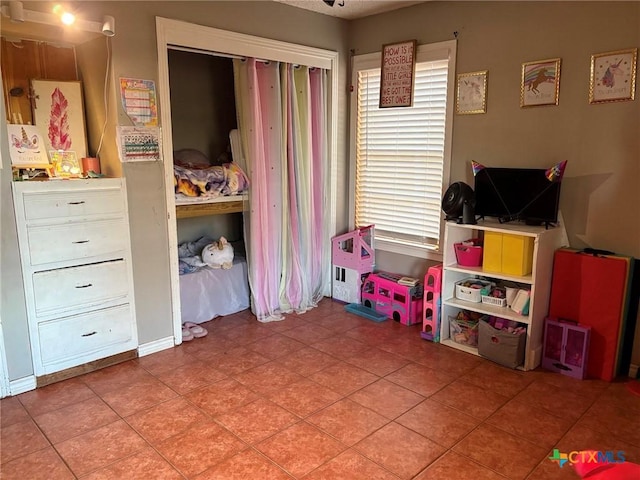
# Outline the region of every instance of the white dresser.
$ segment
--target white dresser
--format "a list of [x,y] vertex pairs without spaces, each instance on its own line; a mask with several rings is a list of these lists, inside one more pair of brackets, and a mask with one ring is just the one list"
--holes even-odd
[[56,379],[61,379],[91,370],[90,363],[129,351],[133,357],[138,346],[135,316],[129,226],[125,182],[122,178],[106,179],[30,181],[12,183],[32,354],[35,373],[39,386],[51,382],[45,376],[66,370],[69,374]]

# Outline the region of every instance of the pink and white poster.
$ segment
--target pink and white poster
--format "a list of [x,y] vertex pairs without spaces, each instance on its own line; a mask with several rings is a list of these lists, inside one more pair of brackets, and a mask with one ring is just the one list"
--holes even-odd
[[84,109],[81,81],[36,80],[31,81],[34,98],[34,122],[43,136],[47,152],[52,151],[74,151],[79,158],[87,156],[87,152]]

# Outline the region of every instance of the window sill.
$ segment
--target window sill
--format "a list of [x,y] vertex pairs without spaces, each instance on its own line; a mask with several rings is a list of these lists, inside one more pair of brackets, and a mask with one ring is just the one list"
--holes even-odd
[[410,256],[434,261],[441,262],[443,261],[442,253],[434,246],[421,246],[391,241],[391,240],[376,238],[375,241],[375,249],[378,250],[386,251],[402,255]]

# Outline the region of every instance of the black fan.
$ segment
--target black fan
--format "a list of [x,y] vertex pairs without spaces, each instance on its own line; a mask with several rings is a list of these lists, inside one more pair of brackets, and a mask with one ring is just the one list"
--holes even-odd
[[475,197],[473,189],[467,184],[463,182],[455,182],[449,186],[442,200],[442,209],[446,215],[446,220],[456,220],[460,223],[467,224],[476,224],[475,211]]

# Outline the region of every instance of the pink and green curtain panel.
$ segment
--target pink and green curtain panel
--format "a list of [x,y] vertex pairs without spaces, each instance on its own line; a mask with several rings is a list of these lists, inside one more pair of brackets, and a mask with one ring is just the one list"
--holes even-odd
[[326,223],[327,135],[327,74],[326,70],[275,62],[264,62],[253,59],[234,60],[234,68],[238,121],[250,184],[248,210],[245,214],[245,235],[253,313],[264,322],[284,319],[283,314],[293,312],[301,313],[315,306],[328,291],[328,243]]

